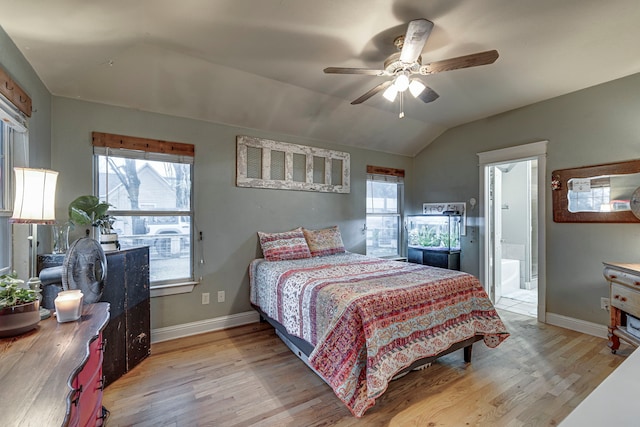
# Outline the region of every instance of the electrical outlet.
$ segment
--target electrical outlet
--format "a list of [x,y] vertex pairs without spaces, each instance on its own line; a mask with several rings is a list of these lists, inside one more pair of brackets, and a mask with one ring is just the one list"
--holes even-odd
[[218,302],[221,303],[225,301],[225,291],[218,291],[218,295],[217,293],[218,298]]
[[210,303],[210,294],[208,293],[202,293],[202,304],[205,305]]
[[601,297],[601,309],[606,310],[608,310],[610,303],[610,302],[609,298],[603,297]]

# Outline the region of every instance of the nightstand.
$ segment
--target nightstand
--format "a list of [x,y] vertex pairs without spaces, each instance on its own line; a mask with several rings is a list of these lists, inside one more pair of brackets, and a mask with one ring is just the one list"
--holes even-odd
[[621,339],[635,347],[640,347],[640,337],[632,334],[627,330],[627,314],[640,318],[640,264],[630,264],[612,263],[604,262],[604,276],[608,280],[610,289],[610,322],[608,328],[609,346],[614,354],[619,347]]

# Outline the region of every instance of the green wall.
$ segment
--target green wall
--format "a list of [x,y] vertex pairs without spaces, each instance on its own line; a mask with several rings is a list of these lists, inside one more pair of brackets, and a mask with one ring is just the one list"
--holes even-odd
[[[286,135],[279,135],[241,128],[58,97],[53,97],[52,158],[53,167],[60,171],[58,185],[57,216],[66,217],[66,207],[76,196],[92,192],[92,157],[91,132],[96,131],[195,144],[194,206],[197,231],[203,232],[204,240],[196,245],[196,259],[204,258],[204,264],[197,264],[196,277],[203,277],[192,293],[152,298],[152,329],[250,311],[248,277],[248,264],[260,254],[256,231],[277,232],[301,226],[313,229],[338,224],[347,250],[360,253],[365,251],[365,237],[362,229],[365,221],[366,165],[371,164],[405,169],[409,181],[412,173],[412,158],[359,149]],[[350,152],[351,158],[351,194],[339,194],[263,189],[241,188],[235,185],[236,135],[246,135],[286,142]],[[226,303],[217,303],[215,296],[220,289],[226,291]],[[212,296],[210,305],[201,305],[202,292],[209,292]],[[406,193],[410,194],[411,187],[407,184]]]
[[29,167],[46,168],[50,167],[51,147],[50,143],[51,127],[51,95],[27,61],[0,26],[0,65],[26,92],[32,99],[32,116],[29,121]]
[[[51,168],[51,95],[27,61],[0,26],[0,65],[10,77],[20,85],[31,98],[33,111],[29,122],[29,145],[28,149],[29,157],[27,162],[28,166],[36,168]],[[22,277],[27,277],[29,270],[28,255],[29,251],[27,238],[29,229],[26,225],[13,224],[14,234],[12,268]],[[46,245],[50,244],[49,233],[42,232],[39,239]],[[25,159],[16,159],[17,165],[25,165]]]
[[[56,216],[62,220],[66,219],[68,205],[76,196],[93,192],[91,132],[96,131],[190,143],[196,146],[194,198],[197,231],[203,231],[204,240],[196,245],[195,259],[205,261],[196,265],[196,276],[203,279],[192,293],[152,298],[152,328],[160,328],[250,311],[247,266],[260,252],[256,231],[283,231],[299,226],[318,228],[336,224],[340,226],[347,250],[364,253],[365,241],[362,229],[365,221],[365,177],[367,164],[405,169],[410,181],[412,170],[412,158],[347,147],[337,141],[333,144],[296,137],[157,114],[52,96],[14,44],[0,27],[0,65],[32,96],[34,112],[30,120],[29,164],[33,167],[52,168],[59,171]],[[240,188],[235,186],[236,135],[246,135],[349,152],[351,156],[351,194],[338,194],[277,190]],[[28,274],[26,239],[26,235],[14,225],[16,244],[14,251],[14,266],[22,276]],[[50,251],[49,234],[45,227],[40,227],[41,253]],[[202,292],[209,292],[213,296],[211,305],[201,305]],[[220,289],[226,291],[226,303],[217,303],[215,296]],[[410,194],[410,185],[406,185],[406,194]]]
[[[637,262],[640,257],[640,224],[599,224],[553,223],[549,176],[553,170],[620,161],[640,158],[640,74],[634,75],[450,129],[415,157],[412,202],[407,211],[419,212],[422,202],[432,202],[468,200],[479,195],[479,174],[477,153],[544,140],[548,140],[547,155],[547,170],[539,172],[545,174],[546,226],[547,312],[601,324],[608,324],[608,313],[600,308],[600,297],[608,296],[608,287],[602,275],[602,261]],[[482,221],[477,208],[469,213],[470,223],[475,226],[463,241],[462,269],[476,275],[479,271],[478,226]]]
[[[547,312],[606,325],[608,315],[598,307],[600,296],[607,296],[607,287],[602,276],[602,261],[636,262],[640,253],[640,226],[636,224],[557,224],[552,221],[549,179],[551,170],[640,158],[640,120],[640,75],[635,75],[464,125],[447,131],[413,159],[343,146],[339,140],[333,144],[287,135],[282,135],[151,113],[52,96],[6,34],[0,28],[0,64],[32,97],[35,111],[30,121],[30,165],[36,167],[50,167],[60,171],[58,190],[58,218],[66,218],[66,205],[76,196],[92,192],[90,132],[98,131],[192,143],[196,145],[195,205],[197,228],[204,233],[204,241],[197,246],[196,259],[205,258],[195,272],[204,279],[191,294],[153,298],[152,327],[158,328],[249,311],[247,265],[259,252],[256,231],[281,231],[300,225],[311,228],[337,224],[341,227],[347,249],[364,253],[365,165],[370,164],[407,169],[406,214],[419,213],[423,202],[467,201],[472,197],[478,198],[478,159],[475,153],[544,140],[549,140],[545,188],[547,236]],[[239,188],[235,186],[235,135],[246,135],[351,152],[352,191],[349,195]],[[478,228],[482,223],[477,208],[468,212],[468,232],[462,243],[462,269],[476,275],[479,271]],[[219,290],[226,290],[227,303],[199,304],[202,291],[214,294]]]

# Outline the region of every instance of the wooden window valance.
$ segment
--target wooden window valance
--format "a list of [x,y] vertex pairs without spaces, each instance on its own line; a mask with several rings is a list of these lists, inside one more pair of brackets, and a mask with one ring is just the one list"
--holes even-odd
[[8,75],[4,69],[0,67],[0,92],[10,101],[23,113],[27,116],[31,118],[32,110],[32,100],[20,86]]
[[406,172],[402,169],[391,168],[387,167],[367,165],[367,174],[386,175],[404,178]]
[[94,147],[102,147],[116,149],[121,149],[141,151],[155,153],[169,154],[194,157],[195,153],[194,145],[186,143],[174,142],[136,137],[97,132],[92,132],[92,143]]

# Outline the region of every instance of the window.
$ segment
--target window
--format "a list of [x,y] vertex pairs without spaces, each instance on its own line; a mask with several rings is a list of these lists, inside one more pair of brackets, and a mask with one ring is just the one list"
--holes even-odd
[[13,166],[19,166],[13,162],[16,155],[20,154],[19,158],[26,158],[26,143],[28,135],[25,117],[13,105],[8,102],[4,96],[0,95],[0,274],[8,273],[11,268],[11,245],[12,241],[11,226],[9,222],[12,212],[12,202]]
[[401,257],[401,242],[402,234],[401,230],[403,206],[403,184],[404,170],[368,166],[367,170],[366,221],[366,254],[372,256],[390,258]]
[[568,190],[568,210],[571,212],[595,212],[621,210],[629,210],[629,201],[617,200],[610,200],[610,186],[603,186],[591,187],[589,191],[582,191]]
[[94,133],[95,180],[99,199],[113,205],[109,212],[117,218],[113,227],[119,235],[118,239],[122,249],[147,244],[150,248],[150,279],[152,286],[193,281],[193,225],[192,191],[193,157],[180,155],[125,149],[113,149],[96,145],[96,133]]

